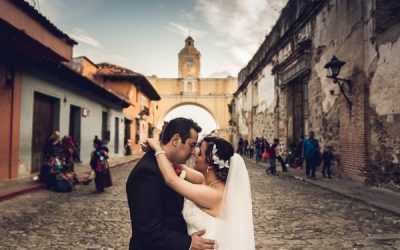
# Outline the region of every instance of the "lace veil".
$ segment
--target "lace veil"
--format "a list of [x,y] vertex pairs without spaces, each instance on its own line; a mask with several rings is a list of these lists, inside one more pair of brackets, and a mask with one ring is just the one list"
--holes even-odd
[[230,165],[224,193],[222,201],[216,229],[216,237],[215,250],[250,250],[255,249],[254,236],[252,209],[252,203],[249,176],[243,158],[239,155],[235,153],[230,160]]

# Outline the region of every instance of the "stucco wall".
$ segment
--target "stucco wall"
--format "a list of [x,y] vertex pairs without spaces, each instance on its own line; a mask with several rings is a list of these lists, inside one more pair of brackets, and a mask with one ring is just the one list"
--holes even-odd
[[[252,98],[253,100],[251,109],[247,109],[247,112],[251,112],[252,118],[252,129],[251,138],[246,138],[250,140],[253,139],[253,140],[257,137],[263,137],[270,141],[275,137],[276,137],[274,120],[275,114],[275,110],[277,99],[276,95],[275,80],[272,74],[272,65],[268,64],[259,74],[255,80],[249,85],[248,89],[252,88]],[[245,117],[242,117],[243,121],[240,122],[241,124],[246,123],[248,124],[249,120],[246,120]]]
[[[398,12],[400,5],[398,1],[327,0],[323,1],[317,12],[306,21],[299,15],[299,9],[312,2],[299,2],[290,0],[279,20],[251,61],[239,74],[239,84],[258,85],[258,92],[256,96],[258,100],[257,112],[253,112],[252,121],[253,128],[249,127],[248,112],[245,93],[249,93],[249,87],[242,88],[235,98],[236,113],[231,116],[239,118],[237,130],[239,135],[247,128],[254,130],[247,133],[266,137],[277,136],[284,140],[291,128],[291,116],[287,113],[292,101],[288,87],[284,84],[276,91],[267,85],[273,81],[262,79],[272,71],[267,65],[277,65],[275,74],[280,77],[280,73],[302,58],[294,54],[303,41],[310,41],[310,50],[302,53],[309,53],[309,72],[300,78],[306,81],[308,113],[305,125],[306,133],[310,129],[314,130],[322,148],[327,145],[332,146],[338,160],[335,166],[336,175],[341,175],[368,182],[375,185],[382,183],[400,183],[399,155],[400,107],[399,97],[400,62],[398,58],[400,47],[399,37],[400,31],[400,19]],[[331,60],[333,55],[346,62],[338,76],[352,81],[352,92],[347,91],[352,103],[351,110],[339,90],[338,85],[328,78],[324,65]],[[268,108],[265,101],[263,91],[270,95],[277,92],[276,101],[275,110]],[[299,59],[290,59],[293,54]],[[275,127],[275,131],[264,129]],[[291,28],[290,34],[285,32]]]
[[[34,99],[34,92],[38,92],[46,95],[60,99],[60,127],[59,131],[61,136],[67,135],[69,131],[69,124],[70,104],[83,108],[87,108],[91,114],[87,117],[81,117],[81,147],[80,152],[81,160],[87,163],[90,158],[90,154],[93,149],[93,139],[95,135],[101,136],[102,114],[104,105],[96,101],[100,99],[93,97],[90,93],[83,91],[70,90],[61,86],[68,86],[68,83],[49,77],[39,77],[32,74],[29,69],[23,72],[22,83],[20,141],[20,159],[19,176],[25,176],[30,174],[31,170],[32,132]],[[108,145],[111,157],[116,155],[114,152],[114,145],[115,117],[120,118],[119,129],[119,152],[117,155],[122,156],[123,152],[123,143],[124,123],[121,122],[122,114],[122,110],[117,110],[111,107],[109,111],[110,131],[110,141]],[[65,96],[66,102],[63,101]]]
[[387,185],[400,187],[400,168],[399,166],[400,152],[400,60],[398,55],[400,55],[400,23],[387,28],[386,32],[380,34],[380,38],[376,44],[376,56],[370,66],[370,74],[371,76],[369,102],[370,108],[370,125],[371,129],[370,138],[370,166],[368,170],[368,183],[375,185]]

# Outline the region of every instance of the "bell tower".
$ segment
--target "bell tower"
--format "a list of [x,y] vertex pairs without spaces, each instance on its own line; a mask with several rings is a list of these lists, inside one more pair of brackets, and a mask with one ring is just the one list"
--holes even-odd
[[194,46],[194,42],[193,38],[189,36],[185,41],[185,47],[180,51],[178,55],[179,61],[178,65],[179,71],[179,78],[199,78],[200,74],[200,58],[201,54],[200,53]]

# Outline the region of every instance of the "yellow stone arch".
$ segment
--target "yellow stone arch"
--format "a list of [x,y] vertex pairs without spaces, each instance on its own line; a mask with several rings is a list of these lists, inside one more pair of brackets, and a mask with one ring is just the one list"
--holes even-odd
[[155,135],[156,137],[160,134],[165,116],[175,108],[185,105],[195,105],[207,111],[214,119],[217,125],[216,134],[228,140],[229,140],[229,126],[228,122],[230,118],[228,107],[232,99],[233,95],[237,88],[237,78],[230,77],[222,78],[158,78],[154,76],[148,77],[148,78],[155,88],[161,97],[161,100],[154,103],[154,124],[156,124]]
[[193,105],[198,107],[204,110],[208,113],[210,114],[210,115],[214,120],[216,124],[216,129],[219,129],[220,127],[217,119],[216,118],[215,114],[213,114],[213,112],[203,105],[199,103],[195,102],[186,102],[182,103],[179,103],[170,107],[169,109],[164,112],[166,113],[160,113],[159,119],[158,120],[156,124],[156,128],[157,130],[161,130],[166,116],[171,112],[177,108],[188,105]]

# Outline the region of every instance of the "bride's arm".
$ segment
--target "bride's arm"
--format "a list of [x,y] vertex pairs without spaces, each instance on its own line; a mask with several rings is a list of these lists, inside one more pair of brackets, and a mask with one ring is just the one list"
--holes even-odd
[[192,183],[197,184],[206,184],[204,175],[201,173],[185,165],[179,165],[179,166],[182,170],[186,172],[186,175],[185,180],[186,180]]
[[[177,167],[186,172],[186,175],[184,179],[185,179],[190,182],[196,184],[206,184],[204,175],[199,172],[192,169],[183,164],[177,165]],[[152,148],[154,151],[159,152],[163,151],[159,141],[158,141],[153,138],[148,138],[146,142],[141,144],[142,149],[147,153],[148,149]],[[162,161],[161,164],[166,164],[169,166],[171,165],[168,159],[167,158],[167,162]]]
[[177,176],[173,168],[171,163],[163,152],[164,151],[156,151],[156,156],[157,162],[165,182],[167,186],[168,186],[174,190],[178,193],[194,202],[197,205],[206,208],[211,209],[213,204],[218,204],[222,197],[222,194],[214,189],[206,185],[202,184],[194,184],[187,181]]

